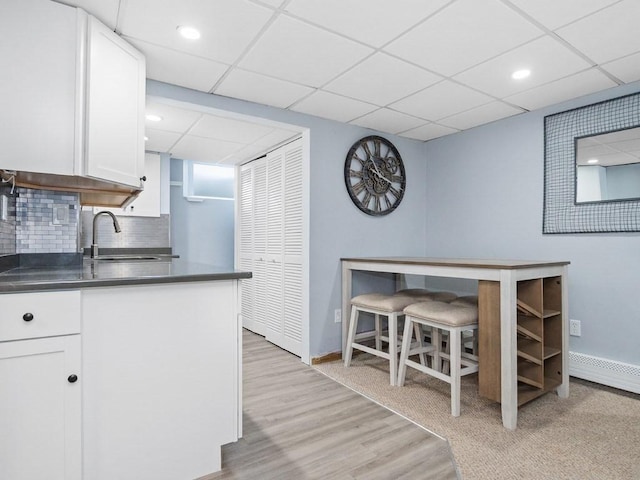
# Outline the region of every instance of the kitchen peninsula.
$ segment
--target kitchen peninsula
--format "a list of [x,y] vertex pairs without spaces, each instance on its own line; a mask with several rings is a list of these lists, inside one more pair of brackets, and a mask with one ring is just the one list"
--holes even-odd
[[0,277],[0,300],[3,304],[0,325],[0,382],[4,385],[0,397],[0,478],[98,479],[194,479],[221,469],[220,447],[242,436],[241,377],[241,325],[238,319],[240,280],[252,274],[190,263],[178,258],[95,260],[86,258],[79,263],[54,266],[20,266],[19,256],[1,257],[4,267]]

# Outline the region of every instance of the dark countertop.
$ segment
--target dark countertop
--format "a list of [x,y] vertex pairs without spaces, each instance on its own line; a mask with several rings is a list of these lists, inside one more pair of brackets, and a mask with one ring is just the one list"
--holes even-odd
[[210,281],[251,278],[251,272],[238,271],[231,269],[189,262],[182,259],[168,256],[159,260],[137,260],[95,261],[85,257],[82,261],[66,265],[21,265],[6,270],[0,273],[0,293],[32,292],[36,291],[90,288],[95,287]]

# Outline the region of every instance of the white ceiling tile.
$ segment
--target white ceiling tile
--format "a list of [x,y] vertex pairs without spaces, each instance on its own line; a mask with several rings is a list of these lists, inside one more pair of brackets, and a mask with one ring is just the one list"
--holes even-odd
[[[500,98],[541,85],[589,68],[590,64],[567,48],[560,42],[548,36],[545,36],[481,64],[454,77],[459,82]],[[510,77],[513,72],[522,69],[531,69],[531,76],[521,80],[515,80]]]
[[[121,10],[119,28],[122,34],[148,42],[229,64],[234,63],[272,16],[273,10],[242,0],[164,0],[160,2],[155,0],[130,0],[121,2]],[[196,41],[184,39],[178,34],[177,27],[181,25],[190,25],[200,30],[201,38]]]
[[433,121],[488,103],[493,100],[491,97],[450,81],[446,80],[399,101],[392,104],[390,108],[422,118]]
[[371,53],[372,49],[352,41],[296,20],[280,16],[269,28],[260,40],[238,65],[255,72],[314,87],[319,87]]
[[277,128],[278,129],[273,129],[270,133],[264,136],[254,142],[254,145],[262,147],[271,147],[285,142],[291,140],[300,136],[300,132],[289,130]]
[[259,74],[235,68],[229,74],[213,92],[220,95],[251,101],[262,104],[285,108],[312,92],[315,90],[309,87],[269,77]]
[[353,119],[361,116],[374,110],[379,107],[370,104],[337,95],[323,91],[318,91],[290,108],[291,110],[312,115],[343,122],[347,122]]
[[524,110],[506,104],[500,101],[495,101],[488,104],[483,105],[461,113],[439,120],[439,124],[461,130],[467,129],[524,112]]
[[237,143],[200,137],[192,135],[185,135],[173,148],[171,153],[174,158],[179,158],[185,160],[195,160],[208,163],[215,163],[219,162],[229,155],[240,150],[245,145]]
[[608,63],[603,64],[601,67],[605,70],[624,82],[628,83],[640,80],[640,52]]
[[347,36],[376,47],[380,47],[446,4],[449,0],[397,0],[391,2],[387,0],[324,0],[320,1],[294,0],[286,7],[286,11],[319,25]]
[[425,121],[402,113],[387,109],[380,109],[355,120],[350,123],[360,126],[373,129],[384,132],[395,134],[412,129],[424,123]]
[[399,134],[404,137],[425,141],[458,132],[459,130],[433,123],[428,124]]
[[278,8],[283,4],[285,0],[253,0],[254,3],[259,3],[265,4],[273,8]]
[[564,78],[505,98],[503,99],[512,104],[517,105],[528,110],[533,110],[591,93],[613,87],[617,84],[595,68]]
[[572,24],[557,30],[558,34],[572,45],[582,51],[591,59],[599,64],[604,63],[640,51],[640,35],[638,31],[638,25],[640,18],[640,2],[636,0],[624,0]]
[[145,135],[148,139],[145,143],[145,149],[147,150],[159,152],[170,152],[172,147],[177,141],[181,137],[181,133],[171,132],[146,127],[145,130]]
[[413,65],[383,53],[376,53],[333,81],[326,85],[323,89],[380,106],[385,106],[391,103],[437,82],[443,79],[442,78]]
[[148,102],[145,109],[145,113],[158,115],[163,118],[160,122],[155,122],[148,120],[145,121],[145,128],[181,133],[187,131],[202,115],[201,113],[173,107],[159,103]]
[[214,139],[219,139],[239,143],[251,143],[266,135],[272,131],[272,127],[249,122],[210,115],[204,115],[194,126],[189,133],[196,136]]
[[451,4],[420,25],[387,46],[385,50],[431,70],[444,76],[450,76],[541,35],[542,31],[513,10],[497,0],[459,0]]
[[516,6],[549,29],[553,30],[583,17],[612,4],[620,0],[564,0],[560,1],[556,0],[510,0],[508,1]]
[[114,30],[116,29],[120,0],[66,0],[59,2],[69,5],[79,7],[86,11],[97,18],[111,29]]
[[126,37],[124,38],[144,54],[146,59],[146,74],[147,78],[206,92],[210,90],[223,75],[229,67],[224,64],[200,57],[162,47]]

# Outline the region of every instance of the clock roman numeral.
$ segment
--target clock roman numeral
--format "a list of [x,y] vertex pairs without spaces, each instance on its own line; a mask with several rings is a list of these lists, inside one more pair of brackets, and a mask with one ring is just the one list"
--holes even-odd
[[367,191],[366,191],[362,201],[363,207],[364,205],[367,209],[368,208],[371,198],[371,194]]
[[352,158],[356,160],[360,163],[363,168],[365,164],[366,163],[366,159],[364,160],[359,157],[357,153],[358,152],[355,152],[352,157]]
[[367,159],[370,159],[372,156],[372,154],[369,147],[368,143],[363,143],[362,146],[367,156]]
[[355,195],[358,196],[361,192],[365,190],[365,185],[364,181],[360,181],[358,182],[352,186],[352,190]]
[[358,171],[351,169],[350,170],[350,176],[353,177],[363,178],[363,173],[362,171]]
[[375,139],[374,142],[374,154],[376,158],[381,158],[381,143],[379,139]]
[[374,207],[377,212],[380,212],[381,210],[381,205],[380,198],[379,196],[375,196],[375,198]]
[[396,197],[396,199],[399,199],[401,196],[400,191],[399,191],[392,186],[390,186],[388,191]]
[[392,204],[392,203],[386,194],[385,194],[384,198],[386,206],[386,210],[387,209],[391,208]]

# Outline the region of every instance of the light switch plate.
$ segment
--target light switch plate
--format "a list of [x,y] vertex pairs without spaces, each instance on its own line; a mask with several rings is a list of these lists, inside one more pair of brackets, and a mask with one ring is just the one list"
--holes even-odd
[[0,195],[0,221],[7,221],[8,219],[8,197],[5,195]]

